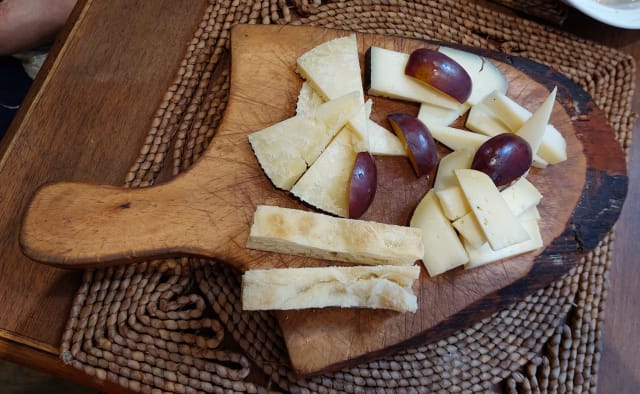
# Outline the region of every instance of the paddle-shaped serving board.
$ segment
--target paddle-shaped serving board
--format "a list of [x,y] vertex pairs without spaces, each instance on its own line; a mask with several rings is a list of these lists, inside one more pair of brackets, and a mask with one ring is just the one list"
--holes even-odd
[[[187,172],[164,184],[144,189],[129,189],[73,183],[50,184],[39,190],[30,205],[20,233],[24,252],[36,260],[68,268],[94,267],[154,257],[181,254],[204,256],[222,260],[242,271],[255,268],[329,265],[324,261],[245,249],[254,210],[258,203],[311,210],[288,193],[275,189],[259,167],[247,139],[248,134],[293,115],[301,80],[295,71],[296,58],[312,47],[348,32],[308,27],[240,26],[232,30],[230,97],[222,124],[204,156]],[[536,109],[553,86],[558,86],[558,97],[551,120],[567,139],[569,160],[541,171],[533,169],[529,178],[545,196],[540,206],[544,250],[469,271],[458,269],[431,279],[424,269],[415,286],[419,307],[416,314],[376,310],[334,309],[277,312],[293,368],[303,375],[338,368],[411,345],[433,341],[462,328],[559,277],[573,265],[587,249],[593,248],[618,217],[627,186],[623,155],[600,111],[596,109],[589,96],[568,80],[545,67],[527,60],[483,51],[477,52],[492,59],[510,80],[509,96],[530,109]],[[377,158],[379,182],[376,198],[363,219],[406,225],[416,204],[425,193],[432,179],[416,178],[406,158]],[[409,52],[418,47],[436,47],[432,43],[389,36],[358,34],[360,54],[373,45]],[[418,105],[374,97],[373,119],[388,127],[386,114],[398,111],[417,113]]]

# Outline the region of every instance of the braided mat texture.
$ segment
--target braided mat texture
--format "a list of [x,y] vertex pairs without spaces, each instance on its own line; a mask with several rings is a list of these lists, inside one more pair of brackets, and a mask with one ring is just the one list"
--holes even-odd
[[[285,348],[276,321],[270,313],[245,313],[240,310],[239,275],[218,262],[194,259],[152,261],[132,266],[87,271],[76,296],[62,341],[61,356],[64,361],[89,374],[116,382],[129,390],[148,392],[257,392],[272,391],[313,392],[477,392],[496,391],[519,392],[596,392],[599,345],[613,234],[609,235],[564,278],[502,311],[443,340],[325,376],[301,379],[291,373]],[[177,73],[151,123],[146,141],[124,182],[129,187],[144,187],[158,181],[162,170],[168,166],[175,175],[192,165],[207,147],[224,112],[229,82],[228,65],[229,28],[235,23],[294,23],[461,43],[521,55],[552,66],[586,89],[608,116],[620,144],[628,148],[634,116],[630,113],[635,67],[633,60],[614,50],[571,37],[523,19],[501,15],[472,2],[453,0],[411,2],[370,0],[325,3],[301,1],[289,4],[286,0],[211,0],[203,13]]]

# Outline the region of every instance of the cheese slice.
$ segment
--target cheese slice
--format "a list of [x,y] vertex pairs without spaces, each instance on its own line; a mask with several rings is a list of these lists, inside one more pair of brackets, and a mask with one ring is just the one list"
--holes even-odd
[[469,263],[465,265],[465,269],[473,268],[504,259],[513,257],[525,253],[533,251],[543,246],[543,241],[540,232],[537,220],[525,220],[520,223],[529,236],[528,240],[503,248],[499,250],[494,250],[486,243],[478,248],[474,248],[465,242],[465,248],[469,257]]
[[526,140],[531,147],[532,152],[536,152],[537,153],[542,142],[554,105],[557,88],[554,88],[552,91],[542,104],[532,115],[515,133]]
[[461,188],[492,249],[497,250],[528,240],[529,236],[527,232],[520,224],[516,217],[512,212],[497,188],[489,176],[482,172],[469,169],[458,169],[455,173]]
[[[361,76],[361,71],[356,36],[353,34],[348,36],[338,38],[328,41],[313,48],[302,55],[297,60],[297,70],[303,77],[321,97],[325,101],[331,100],[353,91],[358,92],[361,105],[364,105],[364,95]],[[365,110],[361,109],[349,121],[349,125],[361,141],[362,151],[368,151],[367,116]]]
[[513,131],[499,120],[492,111],[488,109],[483,105],[479,104],[472,107],[468,114],[465,126],[472,131],[490,136],[506,133],[510,133]]
[[503,73],[488,59],[469,52],[447,47],[440,47],[438,51],[450,57],[465,69],[471,78],[472,84],[472,91],[470,96],[467,101],[470,105],[476,105],[486,96],[495,90],[506,93],[509,85],[507,79]]
[[461,103],[435,89],[423,84],[405,75],[404,71],[409,58],[407,54],[373,46],[367,51],[365,59],[367,65],[366,73],[367,79],[365,83],[369,95],[381,96],[390,98],[422,103],[429,103],[440,107],[452,109],[457,108]]
[[283,310],[332,307],[351,307],[387,309],[403,312],[415,312],[417,308],[417,299],[411,288],[420,273],[419,266],[374,266],[291,268],[259,270],[250,270],[244,273],[242,279],[242,310]]
[[453,221],[464,216],[471,211],[471,209],[460,187],[458,186],[454,186],[436,191],[436,194],[439,200],[443,213],[449,220]]
[[368,121],[368,126],[370,149],[370,153],[374,155],[389,156],[407,156],[407,153],[397,136],[393,133],[370,119]]
[[272,206],[260,205],[256,210],[247,243],[247,248],[330,260],[375,265],[379,264],[398,265],[411,265],[423,256],[424,250],[421,231],[418,229],[375,222],[334,217],[318,213]]
[[469,247],[476,249],[487,243],[487,240],[480,225],[475,216],[471,211],[469,213],[454,221],[452,225],[457,231],[463,239],[465,243],[465,249]]
[[262,130],[250,134],[248,138],[257,159],[265,173],[277,188],[289,190],[306,170],[308,166],[312,165],[325,148],[350,117],[360,109],[360,101],[356,91],[331,101],[318,106],[313,117],[301,115],[296,116],[277,123]]
[[291,193],[297,197],[323,211],[343,217],[349,217],[349,187],[355,160],[357,153],[352,144],[351,130],[345,127],[338,134],[321,155],[291,189]]
[[470,168],[474,155],[475,151],[462,149],[450,153],[443,157],[442,158],[439,163],[437,172],[434,183],[433,188],[436,191],[459,185],[454,173],[455,169],[466,169]]
[[[513,132],[518,131],[532,115],[532,113],[507,96],[499,92],[494,92],[483,99],[481,104],[485,110],[491,113]],[[551,164],[555,164],[567,159],[566,141],[560,132],[552,124],[547,124],[545,130],[540,146],[536,152],[538,156]]]
[[441,107],[426,103],[421,103],[417,117],[428,127],[435,125],[449,126],[451,124],[468,110],[471,106],[467,103],[460,104],[455,108],[451,109]]
[[[524,212],[532,209],[536,212],[530,212],[529,215],[535,215],[539,216],[535,207],[543,197],[538,190],[526,178],[522,177],[499,193],[501,194],[514,216],[518,217],[518,220],[522,220]],[[476,248],[487,241],[481,227],[472,212],[469,212],[453,222],[453,226],[470,245]],[[450,194],[449,199],[460,197],[456,194]]]
[[434,139],[451,149],[455,151],[462,149],[470,150],[474,152],[490,137],[480,134],[461,129],[446,126],[434,125],[428,128],[429,129]]
[[424,248],[423,263],[429,274],[432,277],[464,264],[468,261],[468,257],[460,240],[449,221],[444,215],[434,191],[432,189],[425,196],[417,206],[410,221],[410,226],[418,228],[422,230],[422,237]]

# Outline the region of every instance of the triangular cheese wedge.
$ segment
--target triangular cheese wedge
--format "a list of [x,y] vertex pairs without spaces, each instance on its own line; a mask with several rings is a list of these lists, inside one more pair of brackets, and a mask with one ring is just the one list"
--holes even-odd
[[527,141],[531,147],[532,152],[537,152],[542,142],[554,105],[557,88],[554,88],[548,97],[542,104],[522,126],[516,133]]
[[[334,99],[352,91],[358,91],[362,106],[364,102],[364,98],[358,49],[355,34],[328,41],[313,48],[302,55],[297,60],[297,70],[303,77],[325,101]],[[361,140],[362,151],[368,150],[367,116],[365,110],[361,110],[349,121],[349,125]]]
[[461,188],[484,234],[493,250],[498,250],[528,240],[529,236],[526,230],[522,227],[495,185],[489,176],[482,172],[469,169],[458,169],[455,173]]
[[357,152],[353,149],[351,131],[347,128],[343,128],[315,162],[290,190],[297,197],[323,211],[343,217],[348,217],[349,199],[349,185]]
[[410,222],[410,226],[422,229],[422,236],[424,247],[423,263],[429,274],[432,277],[464,264],[468,262],[468,257],[458,236],[448,220],[444,215],[434,191],[430,190],[421,201],[416,208]]
[[320,105],[312,116],[297,115],[249,135],[249,141],[258,161],[266,174],[276,187],[286,190],[290,189],[304,172],[313,164],[330,141],[343,126],[361,107],[357,91]]
[[445,108],[426,103],[422,103],[417,116],[428,128],[435,125],[448,126],[468,110],[470,106],[468,103],[459,104],[456,108],[451,109],[449,108]]

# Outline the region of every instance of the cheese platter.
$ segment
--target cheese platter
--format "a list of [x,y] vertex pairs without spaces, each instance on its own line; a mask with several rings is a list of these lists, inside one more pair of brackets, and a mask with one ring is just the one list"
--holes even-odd
[[[335,261],[246,248],[256,207],[264,205],[307,211],[318,211],[269,179],[257,159],[248,135],[295,117],[303,79],[297,71],[296,59],[319,45],[339,37],[351,37],[350,32],[310,27],[237,25],[232,29],[230,98],[222,122],[206,153],[192,168],[167,183],[143,189],[134,189],[74,183],[61,183],[43,186],[32,199],[21,227],[21,246],[27,255],[38,261],[66,268],[100,267],[168,256],[185,255],[208,257],[225,262],[244,272],[248,270],[346,265]],[[468,270],[459,267],[432,277],[423,268],[413,286],[417,301],[416,313],[400,313],[396,311],[335,308],[276,311],[294,371],[306,375],[333,370],[407,347],[435,341],[486,316],[544,286],[565,273],[608,232],[619,215],[627,185],[624,157],[603,115],[584,91],[557,72],[524,58],[446,44],[450,47],[479,55],[504,75],[509,85],[504,95],[522,106],[521,110],[497,94],[499,104],[514,109],[513,122],[521,124],[543,104],[555,86],[558,94],[552,104],[550,122],[566,142],[566,160],[543,168],[531,168],[528,178],[543,197],[538,204],[540,241],[544,245],[522,255]],[[360,220],[409,227],[412,216],[434,182],[435,169],[418,178],[407,155],[374,155],[377,168],[377,192]],[[353,130],[370,121],[391,129],[386,117],[399,112],[420,116],[421,105],[403,100],[369,95],[366,91],[357,100],[373,99],[370,118],[366,119],[367,107],[354,110]],[[367,51],[373,47],[408,54],[419,48],[439,49],[440,43],[373,34],[355,34],[359,62],[365,70]],[[447,100],[445,109],[463,113],[469,110]],[[460,116],[451,126],[464,127],[466,115]],[[279,184],[291,188],[296,181],[285,177]],[[441,158],[451,150],[441,144],[437,147]],[[446,134],[448,125],[427,125]],[[487,255],[478,251],[478,262]],[[480,129],[485,121],[475,122]]]

